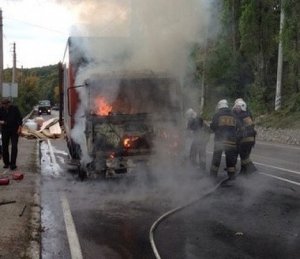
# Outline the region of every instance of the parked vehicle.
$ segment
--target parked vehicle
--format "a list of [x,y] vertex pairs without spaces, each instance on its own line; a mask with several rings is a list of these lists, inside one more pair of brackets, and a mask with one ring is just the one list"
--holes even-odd
[[60,74],[61,90],[64,94],[64,125],[68,149],[71,157],[79,162],[79,176],[83,178],[89,173],[99,173],[104,175],[128,172],[128,168],[133,168],[139,163],[148,161],[151,156],[165,149],[164,155],[169,152],[176,157],[180,152],[180,132],[182,112],[180,99],[181,95],[178,81],[166,73],[154,73],[150,71],[101,71],[86,78],[81,84],[75,84],[77,73],[82,61],[86,62],[85,56],[78,55],[79,51],[72,47],[72,38],[70,38],[66,49],[65,58],[66,62],[62,64]]
[[44,114],[48,114],[49,116],[51,113],[51,104],[49,100],[41,100],[40,102],[39,100],[38,107],[38,115]]

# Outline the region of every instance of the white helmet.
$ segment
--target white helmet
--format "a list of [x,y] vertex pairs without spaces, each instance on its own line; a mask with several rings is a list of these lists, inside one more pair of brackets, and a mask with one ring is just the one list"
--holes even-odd
[[191,108],[189,108],[186,112],[186,116],[188,119],[195,118],[197,117],[197,113]]
[[239,100],[235,103],[234,107],[239,106],[240,107],[242,111],[246,111],[247,110],[247,106],[245,102],[243,100]]
[[243,102],[245,101],[241,98],[238,98],[236,99],[234,104],[236,104],[241,101]]
[[217,109],[226,108],[228,108],[228,103],[226,99],[223,99],[219,101],[217,105]]

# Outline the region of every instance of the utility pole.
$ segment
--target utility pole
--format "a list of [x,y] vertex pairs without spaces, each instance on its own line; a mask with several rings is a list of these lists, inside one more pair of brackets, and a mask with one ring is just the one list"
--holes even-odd
[[201,92],[200,109],[200,114],[202,115],[204,110],[205,102],[206,89],[205,88],[205,81],[206,59],[206,47],[205,45],[205,50],[203,62],[203,69],[201,81]]
[[283,62],[282,43],[282,33],[284,22],[284,15],[283,4],[284,0],[281,0],[281,4],[280,21],[280,30],[279,37],[278,56],[277,77],[276,86],[275,109],[276,111],[280,109],[281,107],[281,98],[282,80],[282,68]]
[[15,83],[16,81],[16,44],[14,41],[13,46],[13,61],[12,76],[12,83]]
[[10,86],[10,97],[12,101],[13,98],[13,89],[14,85],[16,82],[16,44],[14,41],[13,46],[13,60],[12,75],[12,84]]
[[2,14],[2,10],[0,7],[0,91],[2,94],[3,80],[3,27]]
[[205,102],[206,90],[205,82],[206,66],[207,53],[208,49],[208,41],[207,34],[208,36],[208,31],[206,31],[205,36],[204,50],[203,57],[203,67],[201,83],[201,92],[200,109],[200,114],[202,115],[204,111]]

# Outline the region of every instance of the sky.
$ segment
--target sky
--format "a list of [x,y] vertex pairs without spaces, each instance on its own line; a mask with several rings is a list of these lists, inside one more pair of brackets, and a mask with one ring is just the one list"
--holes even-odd
[[12,51],[13,49],[13,43],[16,43],[16,47],[17,67],[29,68],[57,64],[62,58],[67,39],[69,35],[71,26],[75,21],[75,14],[69,11],[67,6],[61,5],[54,1],[36,0],[0,0],[0,8],[2,9],[3,23],[3,64],[4,68],[12,67],[13,61]]
[[[115,28],[122,24],[126,24],[129,0],[30,0],[0,0],[0,8],[2,9],[3,23],[3,50],[4,54],[3,64],[4,68],[12,67],[13,61],[13,57],[12,53],[13,47],[13,43],[16,43],[17,67],[29,68],[56,64],[62,60],[67,40],[70,35],[80,36],[85,35],[82,28],[87,23],[97,24],[98,29],[104,34],[112,30],[107,26],[113,24]],[[127,8],[123,7],[125,2],[127,4]],[[91,15],[97,13],[97,15]]]
[[[209,21],[210,13],[207,8],[212,5],[213,0],[173,0],[61,0],[0,0],[0,6],[3,18],[3,63],[4,69],[13,66],[13,43],[16,44],[17,67],[29,68],[56,64],[62,60],[68,37],[73,36],[127,36],[132,33],[133,17],[139,27],[136,31],[143,34],[147,44],[157,44],[163,41],[167,42],[164,37],[190,40],[195,38],[195,29],[204,28]],[[167,47],[163,46],[162,51],[166,51]],[[162,41],[157,41],[158,34]]]

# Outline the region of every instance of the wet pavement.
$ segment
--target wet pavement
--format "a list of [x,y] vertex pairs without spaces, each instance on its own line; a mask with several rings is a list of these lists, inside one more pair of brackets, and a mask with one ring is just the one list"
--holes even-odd
[[1,177],[9,177],[10,181],[8,186],[0,185],[0,202],[12,201],[13,203],[4,205],[0,205],[0,219],[1,224],[0,229],[0,258],[25,258],[26,256],[29,258],[39,258],[40,240],[40,218],[39,195],[39,170],[37,161],[38,155],[38,142],[34,139],[26,139],[20,136],[19,141],[17,163],[18,168],[13,172],[18,172],[24,174],[24,179],[17,181],[12,179],[12,172],[7,169],[2,169],[2,163],[0,163],[1,173]]
[[[36,257],[31,254],[29,258],[39,258],[39,242],[41,237],[42,245],[41,250],[42,258],[72,258],[62,202],[63,197],[68,203],[80,245],[82,258],[154,258],[149,241],[149,231],[151,226],[162,214],[194,199],[204,192],[208,183],[204,181],[203,175],[190,175],[186,172],[166,169],[154,173],[151,182],[143,173],[132,175],[124,175],[117,179],[89,179],[83,182],[79,180],[74,167],[70,162],[66,150],[64,139],[53,140],[39,143],[35,140],[20,139],[20,148],[18,162],[19,169],[25,174],[24,180],[13,182],[7,186],[0,186],[1,201],[16,200],[13,204],[0,206],[0,216],[2,220],[0,246],[0,258],[20,258],[37,251]],[[299,186],[295,183],[284,181],[264,175],[268,174],[297,180],[296,167],[282,174],[279,158],[272,168],[258,165],[259,173],[254,179],[239,178],[236,185],[221,188],[218,192],[161,222],[153,235],[162,258],[294,258],[299,252],[299,217],[300,213],[299,196]],[[33,228],[34,217],[39,214],[39,207],[35,200],[37,186],[41,188],[42,220],[41,229]],[[23,215],[19,216],[25,206]],[[40,155],[42,162],[37,161]]]

